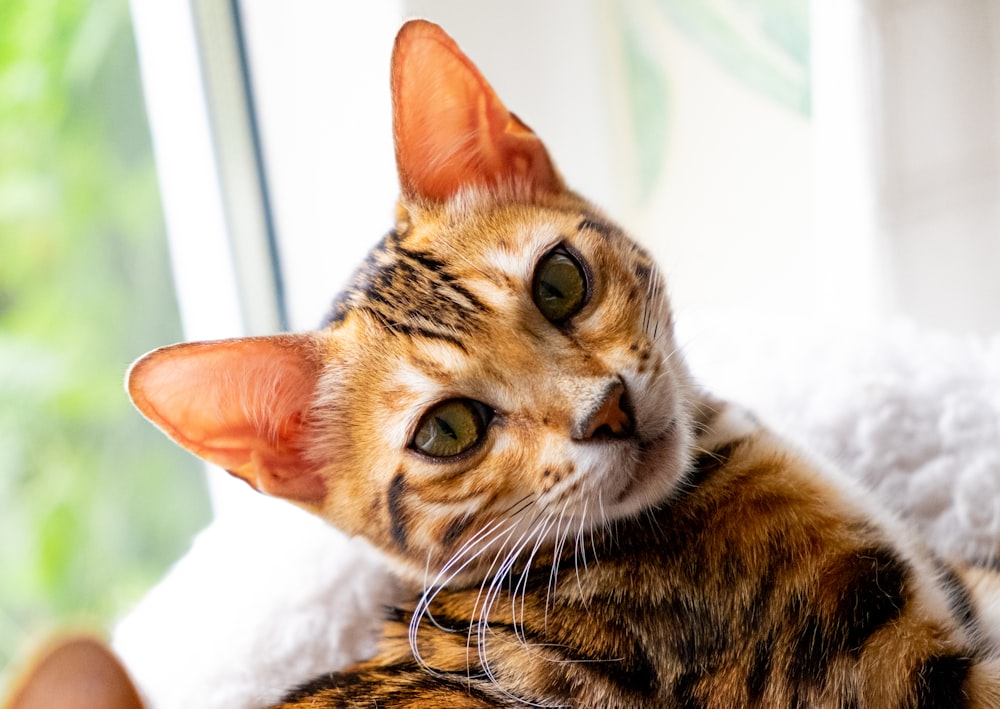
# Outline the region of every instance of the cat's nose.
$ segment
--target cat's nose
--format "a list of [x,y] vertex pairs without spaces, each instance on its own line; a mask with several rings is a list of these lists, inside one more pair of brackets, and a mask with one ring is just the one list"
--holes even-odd
[[600,391],[584,414],[574,427],[572,438],[578,441],[585,441],[597,438],[622,438],[631,435],[634,429],[634,424],[630,413],[624,384],[618,378],[607,383]]

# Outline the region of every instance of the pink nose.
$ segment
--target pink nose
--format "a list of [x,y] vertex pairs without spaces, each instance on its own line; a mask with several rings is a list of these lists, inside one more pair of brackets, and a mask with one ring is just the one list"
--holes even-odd
[[618,438],[630,435],[633,430],[633,421],[626,409],[624,384],[620,380],[616,380],[609,385],[595,402],[589,413],[575,428],[573,436],[574,440],[590,440],[596,437],[606,436]]

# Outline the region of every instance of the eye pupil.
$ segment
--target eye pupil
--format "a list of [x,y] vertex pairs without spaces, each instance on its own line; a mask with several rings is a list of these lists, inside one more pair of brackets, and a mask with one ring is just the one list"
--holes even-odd
[[435,417],[435,422],[443,434],[457,441],[458,439],[458,435],[445,419],[440,417]]
[[448,458],[468,451],[483,439],[492,413],[484,404],[467,399],[453,399],[437,405],[424,415],[411,442],[411,447],[433,458]]
[[548,282],[542,282],[541,286],[544,292],[544,297],[552,299],[562,299],[566,296],[555,286]]
[[587,295],[587,281],[584,269],[578,260],[562,246],[558,246],[543,257],[536,268],[533,289],[533,299],[540,312],[551,322],[558,324],[567,320],[581,310],[586,303]]

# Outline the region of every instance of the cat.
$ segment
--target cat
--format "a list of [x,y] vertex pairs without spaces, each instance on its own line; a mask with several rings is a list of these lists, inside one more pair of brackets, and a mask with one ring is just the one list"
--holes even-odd
[[291,689],[277,707],[858,707],[1000,707],[1000,664],[995,629],[983,620],[989,598],[977,596],[960,569],[932,556],[865,493],[770,430],[748,412],[707,393],[690,376],[676,342],[664,281],[652,258],[596,207],[569,189],[536,134],[504,106],[483,75],[440,26],[414,19],[400,29],[392,56],[393,131],[401,192],[395,226],[363,263],[318,331],[167,346],[134,363],[126,384],[136,408],[182,446],[269,495],[282,498],[375,545],[414,591],[411,603],[387,611],[380,648],[374,658]]

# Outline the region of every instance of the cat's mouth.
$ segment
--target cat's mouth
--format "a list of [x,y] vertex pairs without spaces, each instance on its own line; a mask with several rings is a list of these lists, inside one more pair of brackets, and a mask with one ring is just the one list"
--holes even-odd
[[682,474],[684,455],[680,423],[675,416],[666,425],[660,433],[649,439],[641,439],[637,441],[637,460],[628,473],[627,479],[614,497],[614,504],[622,509],[622,514],[630,514],[637,509],[659,502],[671,494]]

